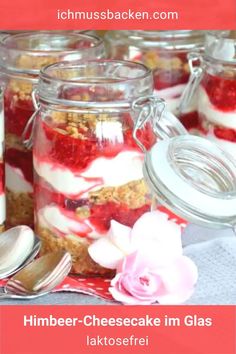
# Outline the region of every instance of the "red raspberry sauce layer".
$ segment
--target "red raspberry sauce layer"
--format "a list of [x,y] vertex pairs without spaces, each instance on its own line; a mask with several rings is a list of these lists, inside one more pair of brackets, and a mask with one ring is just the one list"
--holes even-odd
[[18,97],[16,93],[9,90],[6,90],[4,97],[5,120],[6,128],[6,132],[17,135],[17,136],[21,136],[28,121],[34,112],[33,104],[31,100],[22,100]]
[[226,112],[230,112],[236,110],[236,78],[226,78],[222,76],[214,76],[206,73],[203,78],[201,84],[206,91],[210,101],[216,108],[222,111]]
[[216,125],[211,123],[209,125],[209,123],[206,116],[201,115],[200,120],[200,124],[199,129],[201,133],[205,135],[208,133],[209,129],[213,129],[213,132],[215,136],[219,139],[225,140],[231,142],[236,143],[236,130],[234,129],[228,128],[221,126]]
[[[139,150],[139,148],[133,139],[132,134],[132,126],[130,129],[126,129],[123,133],[124,142],[120,143],[106,139],[100,141],[92,132],[89,137],[84,139],[76,138],[61,133],[54,129],[44,122],[43,122],[38,125],[37,135],[35,139],[35,145],[34,154],[39,158],[46,158],[55,163],[55,162],[65,166],[73,171],[84,170],[95,159],[99,157],[113,158],[120,152],[126,150]],[[155,143],[156,139],[151,127],[148,124],[145,129],[138,132],[138,137],[146,147],[148,149]]]
[[78,218],[75,213],[76,208],[81,207],[89,207],[90,216],[86,219],[95,227],[96,231],[100,233],[104,233],[108,231],[110,227],[111,220],[115,220],[118,222],[131,227],[142,214],[150,210],[150,205],[145,205],[139,208],[131,209],[124,205],[113,202],[108,202],[105,204],[94,204],[90,203],[88,199],[70,200],[66,198],[61,194],[54,191],[39,177],[37,175],[37,181],[35,184],[35,192],[37,196],[36,201],[36,210],[38,211],[42,208],[48,205],[57,205],[65,216],[68,216],[69,214],[74,215],[74,219],[78,221]]
[[91,208],[91,215],[89,218],[89,220],[93,226],[95,226],[96,230],[102,233],[109,230],[111,220],[115,220],[120,223],[130,227],[132,227],[137,220],[146,212],[150,211],[150,205],[145,205],[139,208],[135,209],[130,209],[125,205],[117,204],[113,202],[110,202],[103,205],[93,205]]
[[23,174],[25,179],[32,184],[33,184],[33,172],[32,151],[23,151],[12,148],[8,149],[7,148],[5,154],[6,158],[6,162],[10,165],[21,170]]
[[[7,88],[4,97],[5,116],[6,132],[21,137],[27,123],[29,119],[32,115],[34,111],[33,105],[31,99],[27,99],[23,100],[14,92],[8,89]],[[6,148],[6,162],[12,166],[21,170],[23,174],[25,179],[33,185],[33,174],[32,151],[24,151],[13,148]]]
[[185,84],[188,82],[189,77],[189,73],[185,72],[184,70],[176,69],[171,70],[159,69],[155,69],[153,75],[154,73],[154,87],[156,90],[160,90],[176,86],[176,85]]
[[227,128],[219,127],[215,127],[214,129],[214,133],[217,138],[229,141],[235,143],[236,143],[236,130]]
[[199,116],[197,111],[193,111],[185,114],[180,115],[179,120],[180,118],[181,123],[184,125],[187,130],[194,129],[198,129],[199,127]]
[[[154,85],[154,89],[159,90],[160,90],[172,87],[178,85],[187,83],[189,78],[189,72],[186,71],[180,68],[181,69],[175,68],[158,68],[158,67],[153,69]],[[169,60],[174,57],[178,58],[184,63],[188,64],[187,54],[185,53],[179,53],[174,55],[171,53],[157,53],[158,57],[160,57],[160,59],[164,59]],[[137,62],[141,62],[147,65],[146,63],[145,56],[141,54],[139,55],[138,55],[134,58],[132,60]]]

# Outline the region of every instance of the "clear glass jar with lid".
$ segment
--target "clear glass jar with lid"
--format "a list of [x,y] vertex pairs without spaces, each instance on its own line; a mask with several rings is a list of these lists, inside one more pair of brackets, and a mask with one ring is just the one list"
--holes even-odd
[[220,35],[214,35],[210,33],[207,35],[204,55],[201,59],[202,77],[199,89],[198,98],[198,110],[200,119],[199,132],[209,139],[215,142],[234,156],[236,156],[236,37],[235,32],[228,33],[226,32]]
[[141,64],[115,61],[91,61],[74,65],[64,63],[48,66],[42,71],[38,89],[39,105],[34,134],[34,158],[36,201],[35,206],[36,230],[43,242],[42,254],[60,248],[69,250],[73,257],[73,272],[85,275],[110,275],[109,270],[102,268],[92,261],[88,254],[88,247],[96,239],[109,236],[110,221],[114,220],[130,227],[145,212],[151,209],[153,196],[157,202],[188,221],[210,227],[236,227],[236,163],[232,157],[208,140],[201,137],[189,135],[178,119],[164,110],[163,101],[153,97],[150,71]]
[[68,32],[57,32],[44,31],[38,32],[22,33],[4,37],[0,43],[0,60],[1,74],[4,80],[4,109],[6,133],[6,181],[7,203],[7,222],[8,226],[13,226],[21,224],[25,224],[33,226],[33,176],[32,151],[26,147],[25,141],[27,141],[30,129],[30,119],[34,111],[34,98],[32,98],[32,92],[38,81],[40,69],[46,65],[63,60],[70,61],[75,61],[88,58],[100,58],[104,56],[104,48],[103,43],[99,38],[83,34]]
[[[151,198],[143,177],[142,168],[145,150],[149,150],[156,141],[154,120],[144,124],[150,112],[158,118],[164,108],[163,101],[152,96],[153,84],[151,71],[141,64],[136,63],[110,60],[90,61],[74,65],[63,63],[49,66],[42,70],[38,88],[39,106],[39,114],[36,121],[33,153],[35,176],[35,201],[36,231],[42,241],[42,254],[60,248],[67,249],[73,255],[73,272],[85,275],[106,274],[110,271],[102,268],[92,261],[88,254],[88,247],[95,240],[107,235],[112,220],[131,227],[137,219],[151,207]],[[163,120],[176,119],[171,115],[163,114]]]
[[[164,110],[164,114],[160,114],[158,119],[155,119],[154,130],[158,141],[148,150],[144,150],[145,157],[143,167],[144,180],[152,196],[152,200],[156,200],[156,205],[164,206],[170,211],[179,216],[188,222],[212,228],[231,228],[236,235],[236,160],[226,151],[213,142],[203,137],[190,135],[178,120],[173,117],[166,119],[167,115]],[[148,122],[152,113],[150,110],[146,112],[146,121]],[[139,125],[140,129],[142,128],[142,121]]]
[[129,60],[141,62],[153,70],[154,78],[154,87],[157,94],[166,101],[168,109],[174,114],[178,116],[187,129],[195,128],[198,124],[197,105],[196,96],[188,104],[183,111],[180,106],[180,100],[190,76],[190,68],[188,62],[188,53],[195,51],[201,51],[203,47],[205,31],[187,30],[178,30],[176,31],[108,31],[105,36],[105,40],[107,47],[108,57],[112,58]]

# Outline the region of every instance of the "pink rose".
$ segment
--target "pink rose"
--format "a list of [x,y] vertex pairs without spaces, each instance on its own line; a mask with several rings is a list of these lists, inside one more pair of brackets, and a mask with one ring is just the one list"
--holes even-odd
[[197,278],[197,268],[191,260],[183,255],[181,239],[181,228],[173,222],[169,220],[167,215],[159,211],[153,211],[144,214],[138,219],[132,228],[126,226],[112,220],[110,229],[107,235],[94,242],[88,249],[90,255],[93,260],[102,266],[112,269],[116,269],[117,273],[115,277],[111,282],[111,286],[109,290],[115,299],[125,304],[149,304],[157,302],[161,304],[179,304],[184,302],[192,295]]
[[146,253],[137,251],[123,258],[118,268],[116,276],[112,280],[109,290],[115,300],[127,305],[147,305],[157,302],[160,304],[179,304],[185,302],[192,294],[194,290],[194,286],[197,280],[197,269],[194,263],[189,258],[182,255],[171,260],[167,258],[166,262],[155,260]]
[[97,240],[90,245],[88,251],[92,259],[101,266],[112,269],[116,269],[120,261],[129,254],[141,249],[147,249],[150,257],[153,252],[154,257],[159,259],[164,257],[166,259],[182,252],[181,235],[181,227],[168,219],[167,214],[159,211],[152,211],[144,214],[138,219],[132,228],[129,227],[112,220],[110,229],[107,235]]

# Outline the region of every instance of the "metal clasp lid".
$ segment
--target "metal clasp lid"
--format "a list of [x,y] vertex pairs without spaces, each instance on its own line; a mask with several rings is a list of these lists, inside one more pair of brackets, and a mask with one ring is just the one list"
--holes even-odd
[[184,113],[186,109],[189,105],[190,104],[195,93],[199,85],[203,75],[204,69],[202,65],[203,62],[202,57],[199,53],[189,53],[188,56],[188,61],[190,69],[190,75],[189,80],[181,96],[179,106],[178,108],[179,114]]
[[153,196],[155,196],[157,201],[175,214],[180,216],[186,220],[198,224],[216,228],[235,227],[236,223],[236,163],[232,156],[223,151],[214,143],[204,138],[188,134],[188,135],[179,136],[169,139],[159,141],[146,153],[143,168],[144,178]]
[[[40,108],[37,98],[37,91],[38,90],[34,89],[31,94],[32,98],[33,105],[35,109],[35,111],[30,118],[27,123],[22,134],[22,140],[25,147],[30,150],[32,148],[33,144],[33,132],[35,119],[39,112]],[[27,139],[27,137],[29,133],[29,137]]]
[[133,102],[132,107],[134,111],[138,113],[138,115],[133,131],[133,137],[138,146],[142,149],[143,152],[146,152],[146,148],[138,138],[137,135],[138,130],[144,127],[147,122],[150,122],[154,133],[156,137],[162,140],[171,138],[172,137],[189,133],[187,131],[184,127],[180,122],[173,114],[166,110],[166,105],[165,101],[157,96],[152,95],[150,96],[144,96],[137,99]]

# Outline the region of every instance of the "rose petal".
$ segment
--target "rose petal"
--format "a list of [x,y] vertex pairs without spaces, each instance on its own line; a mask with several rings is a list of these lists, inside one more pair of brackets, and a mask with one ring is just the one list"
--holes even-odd
[[195,265],[188,257],[182,256],[173,260],[167,264],[160,266],[157,261],[155,265],[154,259],[150,259],[144,254],[138,251],[136,251],[124,258],[119,265],[119,272],[116,277],[112,280],[110,291],[112,295],[116,300],[126,304],[149,304],[157,302],[163,304],[179,304],[184,302],[192,295],[197,278],[197,269]]
[[124,289],[122,287],[120,283],[120,282],[122,275],[123,274],[119,273],[112,279],[111,284],[112,285],[109,289],[109,293],[110,292],[114,299],[126,305],[148,305],[152,303],[154,302],[140,300],[136,298],[131,295]]
[[194,286],[197,282],[198,274],[197,268],[193,261],[186,256],[182,256],[174,262],[167,267],[159,270],[158,271],[161,277],[165,287],[165,292],[157,297],[160,304],[178,304],[183,303],[192,295],[194,290]]
[[[126,257],[120,264],[118,268],[118,272],[123,273],[122,280],[121,279],[124,288],[129,292],[129,294],[143,301],[155,302],[159,293],[162,293],[164,288],[162,280],[158,273],[158,261],[148,257],[149,255],[139,251],[136,251]],[[140,280],[142,278],[147,278],[149,285],[143,285]]]
[[130,235],[131,228],[112,220],[110,229],[107,235],[99,239],[89,246],[88,251],[90,256],[95,262],[104,267],[111,269],[115,269],[118,265],[121,260],[129,253],[131,248]]
[[167,219],[167,215],[158,211],[154,211],[143,214],[135,223],[131,232],[131,241],[136,249],[148,249],[149,247],[150,257],[158,258],[160,263],[170,258],[176,257],[182,254],[181,234],[181,230],[180,226],[171,221]]
[[[131,275],[127,275],[127,276],[122,278],[122,284],[124,287],[132,296],[141,301],[147,301],[151,303],[156,302],[159,294],[160,290],[163,286],[161,278],[157,275],[146,272],[145,274],[141,274],[137,276],[134,279]],[[141,279],[143,279],[144,283],[142,283]],[[144,284],[146,280],[147,284]]]
[[113,244],[117,246],[125,255],[129,254],[131,251],[131,228],[122,224],[119,223],[114,220],[111,220],[111,226],[108,233],[108,236]]
[[124,256],[124,253],[115,246],[108,237],[102,237],[102,238],[96,241],[89,246],[88,251],[89,254],[92,259],[97,263],[102,266],[106,268],[113,269],[115,269]]
[[157,264],[157,260],[153,260],[155,259],[149,257],[149,253],[143,252],[142,250],[138,250],[134,252],[133,252],[128,255],[121,261],[117,267],[117,272],[129,273],[134,274],[143,274],[145,268],[154,268],[156,269]]

